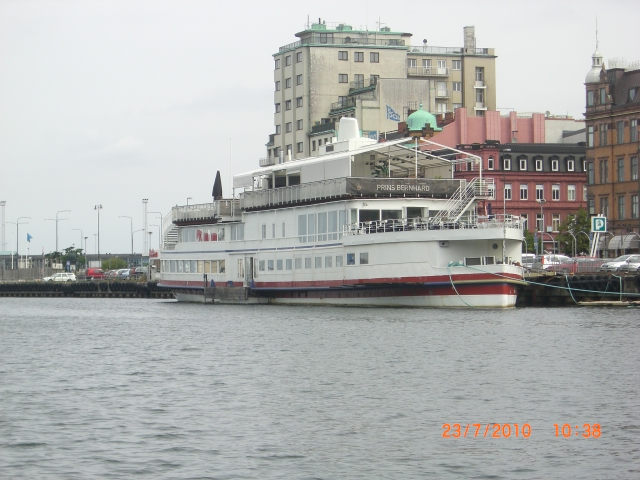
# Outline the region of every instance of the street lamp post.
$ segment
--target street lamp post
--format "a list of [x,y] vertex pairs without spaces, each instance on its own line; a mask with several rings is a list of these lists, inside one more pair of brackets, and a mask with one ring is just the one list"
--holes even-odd
[[119,218],[128,218],[130,219],[131,229],[131,253],[133,256],[134,251],[133,244],[133,230],[132,221],[132,217],[128,216],[119,216]]
[[576,256],[577,242],[576,236],[571,232],[572,231],[567,230],[567,233],[571,235],[572,236],[574,241],[573,247],[573,254],[574,258]]
[[[82,230],[80,229],[72,229],[70,230],[75,230],[80,232],[80,249],[82,249],[82,241],[83,237]],[[86,250],[85,253],[85,265],[86,263]],[[86,269],[86,264],[85,267]]]
[[[161,233],[163,231],[163,217],[161,212],[148,212],[151,214],[156,214],[159,216],[160,220],[160,231]],[[162,236],[160,232],[160,234],[159,237],[159,249],[163,248],[162,247]]]
[[84,244],[85,262],[85,268],[88,268],[88,261],[87,242],[87,236],[85,236],[84,239]]
[[19,258],[19,225],[22,224],[26,224],[29,222],[20,222],[21,219],[31,219],[31,217],[18,217],[18,219],[14,222],[6,222],[8,223],[15,224],[16,226],[16,257]]
[[[159,233],[159,241],[160,243],[160,238],[161,226],[157,224],[152,224],[149,226],[154,226],[158,227]],[[159,248],[160,250],[160,245]]]
[[98,230],[97,237],[97,246],[98,262],[101,263],[100,260],[100,210],[103,208],[101,204],[94,206],[94,210],[97,211],[97,222]]
[[546,202],[547,201],[544,198],[536,200],[540,205],[541,210],[540,221],[540,226],[538,230],[540,234],[540,254],[544,254],[544,250],[543,246],[544,242],[543,239],[544,227],[544,223],[543,206]]
[[68,218],[64,218],[60,219],[58,217],[59,213],[67,212],[71,212],[71,210],[62,210],[64,211],[60,211],[56,212],[56,218],[54,219],[45,219],[43,220],[50,221],[55,221],[56,225],[56,247],[55,251],[58,252],[58,222],[64,220],[68,220]]
[[187,206],[189,206],[189,200],[192,200],[192,197],[187,197],[186,201],[187,199]]

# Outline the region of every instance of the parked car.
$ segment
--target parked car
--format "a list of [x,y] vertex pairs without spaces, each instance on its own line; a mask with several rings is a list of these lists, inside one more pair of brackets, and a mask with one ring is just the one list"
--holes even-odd
[[116,274],[116,278],[125,280],[130,278],[130,269],[126,268],[128,269],[121,269],[117,270]]
[[600,272],[611,272],[615,271],[626,262],[629,258],[634,255],[623,255],[615,259],[607,261],[600,267]]
[[111,280],[115,279],[117,275],[117,270],[109,270],[105,272],[105,278]]
[[76,277],[74,273],[57,273],[49,277],[45,277],[43,278],[43,282],[72,282],[76,281]]
[[567,264],[571,261],[570,257],[564,255],[554,254],[546,254],[537,256],[533,264],[532,270],[548,270],[553,271],[555,267],[558,267],[562,264]]
[[580,257],[569,258],[569,261],[555,264],[548,268],[549,270],[561,273],[594,273],[598,271],[600,267],[605,261],[596,257],[578,256]]
[[103,270],[100,268],[88,268],[86,272],[86,276],[87,280],[91,280],[96,279],[100,280],[105,278],[105,274]]
[[633,273],[640,272],[640,255],[631,255],[628,259],[621,264],[616,270],[620,272],[624,272]]

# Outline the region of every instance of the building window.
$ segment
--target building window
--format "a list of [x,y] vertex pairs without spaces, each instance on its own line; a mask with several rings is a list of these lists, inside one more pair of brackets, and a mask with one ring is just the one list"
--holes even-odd
[[339,83],[348,83],[348,74],[339,74],[338,77]]
[[416,68],[417,66],[417,60],[414,58],[409,58],[408,61],[408,67],[411,68]]
[[574,185],[568,185],[567,198],[567,200],[571,201],[575,201],[576,199],[576,186]]
[[286,147],[286,151],[288,153],[286,154],[290,156],[292,151],[292,146],[291,144],[287,144]]
[[504,189],[504,196],[505,200],[511,200],[512,198],[512,185],[510,184],[505,184]]
[[363,88],[364,86],[364,74],[355,74],[354,77],[354,81],[357,89],[358,88]]
[[299,108],[303,106],[303,98],[301,97],[297,97],[296,100],[296,107]]
[[454,111],[459,108],[462,108],[462,104],[460,103],[453,103],[453,106],[452,107]]
[[552,200],[555,201],[559,201],[560,199],[560,185],[556,184],[554,185],[552,185]]
[[503,158],[503,170],[511,170],[511,159],[507,157]]
[[625,197],[623,196],[619,196],[618,199],[618,219],[624,219],[625,217]]
[[379,53],[377,52],[370,52],[370,63],[379,63]]
[[601,184],[608,183],[608,160],[604,160],[600,161],[600,182]]
[[338,104],[341,106],[346,106],[348,101],[348,96],[338,96]]
[[637,90],[634,86],[634,88],[629,89],[628,102],[633,102],[633,99],[634,101],[636,94]]
[[620,182],[624,182],[624,158],[621,158],[617,159],[617,181]]
[[594,92],[595,91],[591,90],[587,92],[587,106],[593,106],[594,104]]
[[287,122],[285,126],[285,132],[287,133],[291,133],[292,131],[292,124],[291,122]]
[[636,119],[632,119],[634,120],[630,120],[630,142],[634,142],[638,141],[638,120]]
[[593,199],[588,199],[588,209],[589,215],[595,215],[595,200]]
[[489,199],[493,200],[496,198],[495,195],[495,185],[490,184],[490,185],[487,186],[488,194]]
[[574,160],[570,159],[568,160],[567,161],[567,171],[572,172],[574,171],[574,164],[575,166]]
[[278,58],[279,59],[275,59],[275,70],[280,69],[280,59]]
[[312,151],[316,151],[316,142],[314,139],[312,142]]
[[599,96],[600,104],[602,105],[606,103],[606,92],[605,88],[600,88],[599,91]]
[[297,121],[297,130],[302,130],[303,128],[303,121],[304,120],[300,119],[298,120]]
[[587,162],[587,183],[591,185],[595,184],[595,180],[594,163],[592,162]]
[[601,124],[598,126],[599,130],[599,146],[606,146],[607,144],[607,124]]
[[521,213],[520,216],[522,218],[523,222],[523,230],[528,230],[528,214],[526,213]]
[[494,170],[494,158],[493,156],[489,156],[488,159],[488,170]]
[[542,232],[543,231],[544,223],[543,215],[542,215],[538,213],[536,215],[536,229],[540,232]]
[[552,229],[554,232],[558,232],[559,231],[560,221],[560,214],[552,214]]
[[559,161],[556,159],[552,159],[551,162],[551,170],[555,172],[559,171],[558,170],[559,165]]
[[360,255],[360,262],[358,262],[362,265],[365,264],[369,264],[368,257],[368,252],[361,252]]
[[275,84],[275,91],[280,91],[281,87],[280,86],[280,81],[276,81]]
[[631,176],[631,180],[638,180],[638,157],[632,157],[631,160],[631,167],[630,172]]
[[638,218],[638,195],[632,195],[631,198],[631,218],[636,219]]
[[290,100],[286,100],[285,103],[285,110],[291,110],[292,106],[292,101]]
[[348,51],[338,51],[338,59],[342,61],[348,61]]
[[362,52],[354,52],[354,62],[364,62],[364,53]]
[[520,187],[520,200],[528,200],[528,185],[524,184],[521,184]]
[[461,87],[462,83],[460,82],[453,82],[453,91],[460,92],[461,92]]
[[280,113],[281,109],[281,105],[280,103],[276,103],[275,106],[275,113]]
[[291,57],[290,55],[285,57],[285,66],[290,66],[291,64]]
[[609,215],[609,201],[608,197],[604,197],[600,199],[600,213],[606,217],[610,216]]
[[296,52],[296,63],[298,63],[302,62],[302,52],[298,52],[297,54]]
[[544,199],[544,185],[540,184],[539,184],[537,185],[536,186],[536,200],[540,200]]
[[297,153],[303,153],[303,142],[298,142],[297,145]]
[[593,126],[589,126],[587,129],[587,147],[593,147],[594,145],[594,128]]
[[586,185],[583,185],[583,201],[587,202],[587,196],[588,190]]
[[285,81],[285,87],[286,89],[291,88],[291,78],[286,78]]
[[543,163],[542,159],[536,159],[535,161],[535,165],[536,171],[542,171],[543,169]]
[[275,134],[278,135],[281,133],[281,127],[280,125],[276,125],[275,128]]
[[617,144],[621,144],[624,143],[624,123],[623,121],[620,121],[616,122],[616,140]]
[[452,69],[455,70],[461,70],[461,60],[452,60]]
[[527,169],[527,159],[525,158],[521,158],[519,161],[519,169],[522,171],[526,171]]
[[485,81],[484,80],[484,67],[475,67],[475,80],[481,82]]
[[298,74],[296,78],[296,85],[302,85],[303,81],[303,77],[302,74]]

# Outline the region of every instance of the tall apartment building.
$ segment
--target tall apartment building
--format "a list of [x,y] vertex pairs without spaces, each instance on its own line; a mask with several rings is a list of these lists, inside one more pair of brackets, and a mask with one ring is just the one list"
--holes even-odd
[[321,145],[331,141],[341,117],[356,117],[365,135],[373,136],[381,132],[397,130],[397,120],[387,118],[388,106],[403,120],[422,103],[424,109],[434,113],[453,112],[455,108],[466,107],[470,115],[483,116],[485,111],[496,109],[495,56],[493,48],[476,48],[474,27],[465,27],[463,47],[429,47],[425,39],[417,46],[411,44],[412,34],[392,31],[386,26],[375,31],[357,30],[346,24],[331,25],[319,20],[295,35],[300,40],[281,47],[274,56],[274,133],[270,135],[267,145],[267,157],[261,160],[261,164],[266,165],[317,154]]
[[640,155],[640,136],[638,128],[640,117],[640,69],[628,70],[624,68],[605,68],[602,56],[596,47],[592,60],[592,66],[585,79],[586,99],[587,157],[588,207],[591,215],[601,214],[607,217],[609,231],[615,235],[609,242],[609,250],[637,249],[640,229],[638,160]]

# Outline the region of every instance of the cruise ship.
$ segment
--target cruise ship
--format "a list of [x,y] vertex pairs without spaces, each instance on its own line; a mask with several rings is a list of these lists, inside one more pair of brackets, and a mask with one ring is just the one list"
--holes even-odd
[[[494,184],[483,178],[480,157],[430,142],[424,135],[430,127],[419,114],[416,128],[416,118],[409,118],[409,136],[388,141],[362,138],[355,118],[341,118],[337,139],[322,145],[318,156],[301,159],[276,158],[263,161],[258,169],[234,176],[232,198],[222,199],[218,180],[212,203],[174,207],[166,221],[164,248],[160,254],[160,285],[173,290],[178,301],[214,303],[309,304],[356,306],[463,307],[513,308],[522,282],[521,252],[524,226],[521,217],[488,211],[482,206],[493,194]],[[452,177],[457,164],[466,164],[479,174],[471,181]]]

